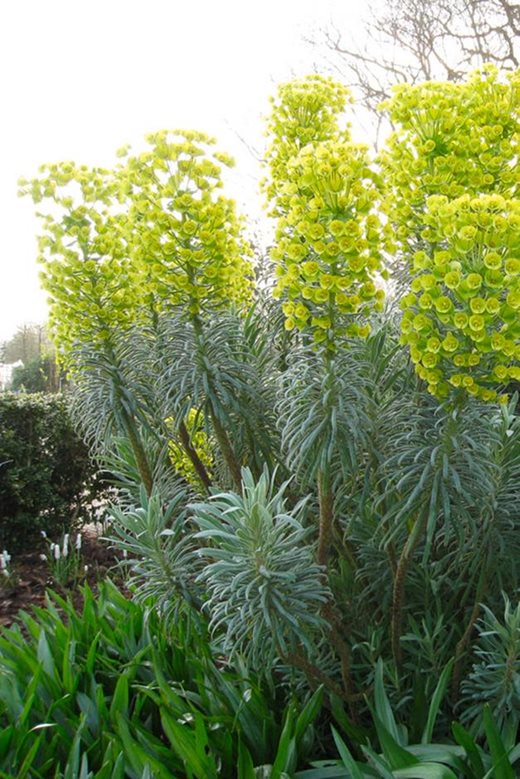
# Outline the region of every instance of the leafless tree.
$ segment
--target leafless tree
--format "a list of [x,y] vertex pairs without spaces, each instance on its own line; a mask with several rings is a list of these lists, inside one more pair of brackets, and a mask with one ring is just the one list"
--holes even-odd
[[330,63],[354,89],[363,105],[373,112],[381,101],[388,96],[390,85],[402,82],[415,83],[425,80],[459,80],[471,69],[490,61],[505,69],[517,68],[520,63],[520,4],[507,0],[388,0],[384,3],[369,4],[363,45],[332,24],[308,41],[314,45],[322,47]]

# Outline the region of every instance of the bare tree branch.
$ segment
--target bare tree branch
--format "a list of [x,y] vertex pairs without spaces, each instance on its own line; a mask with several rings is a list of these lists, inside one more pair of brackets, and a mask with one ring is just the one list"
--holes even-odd
[[324,54],[331,66],[341,74],[368,110],[374,112],[378,104],[389,95],[390,87],[396,83],[415,83],[425,80],[445,80],[458,81],[471,69],[489,62],[506,69],[514,69],[520,65],[520,4],[506,0],[389,0],[383,9],[369,4],[369,18],[365,27],[365,44],[360,44],[333,25],[319,31],[318,36],[307,40]]

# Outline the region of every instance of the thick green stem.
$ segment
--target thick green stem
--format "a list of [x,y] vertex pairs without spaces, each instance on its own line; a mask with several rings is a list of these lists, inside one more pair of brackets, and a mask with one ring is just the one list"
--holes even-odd
[[303,671],[312,688],[322,685],[327,689],[336,695],[341,698],[346,699],[344,692],[340,686],[333,680],[325,674],[316,666],[312,663],[303,655],[297,652],[294,652],[282,657],[288,664]]
[[196,450],[192,444],[190,436],[184,422],[181,422],[179,426],[179,434],[182,446],[190,459],[202,484],[208,493],[212,483],[209,475]]
[[393,657],[398,671],[402,663],[401,635],[402,631],[402,615],[404,604],[404,592],[405,582],[410,560],[426,529],[428,513],[425,510],[417,519],[400,556],[395,574],[393,592],[391,636]]
[[143,445],[139,434],[134,416],[128,411],[121,399],[123,395],[121,388],[125,381],[121,379],[120,366],[120,362],[111,342],[108,339],[105,344],[105,352],[108,358],[113,371],[113,380],[114,398],[118,414],[121,420],[124,431],[128,438],[133,452],[141,480],[145,488],[147,495],[150,496],[152,492],[154,480],[152,471]]
[[[331,487],[329,474],[321,470],[318,475],[318,494],[320,515],[319,520],[319,531],[317,555],[317,563],[327,569],[332,545],[334,521],[334,495]],[[341,622],[335,610],[334,602],[330,600],[322,607],[322,614],[330,625],[329,638],[332,645],[336,650],[340,659],[343,683],[346,699],[353,700],[353,686],[351,676],[351,670],[350,649],[341,634]],[[350,707],[351,718],[355,719],[355,711]]]
[[487,566],[485,563],[482,567],[475,595],[474,604],[464,633],[456,646],[455,653],[455,661],[452,680],[451,691],[453,702],[457,699],[461,678],[463,661],[465,652],[481,610],[481,604],[487,585]]
[[286,663],[304,672],[312,689],[314,689],[321,684],[332,693],[343,700],[350,704],[364,699],[364,693],[360,693],[352,695],[346,693],[344,689],[322,671],[314,664],[308,660],[305,656],[298,652],[294,652],[287,655],[280,654]]
[[353,722],[357,722],[357,715],[355,709],[351,704],[359,697],[354,692],[354,687],[351,674],[351,663],[350,648],[342,636],[342,623],[341,619],[338,615],[333,601],[329,601],[322,607],[322,613],[324,617],[330,625],[329,638],[332,645],[337,651],[340,661],[343,685],[345,692],[344,698],[349,701],[349,713]]
[[333,511],[333,492],[330,486],[330,481],[328,475],[321,470],[318,476],[318,489],[319,509],[320,513],[319,520],[319,531],[317,557],[318,564],[326,567],[328,562],[332,540],[334,512]]
[[[228,435],[214,408],[211,398],[208,398],[209,404],[209,413],[214,430],[216,438],[229,471],[237,489],[240,490],[242,483],[240,463],[236,457]],[[191,315],[191,321],[198,340],[198,348],[204,355],[204,333],[202,323],[198,315]],[[214,391],[212,376],[207,376],[208,385]]]
[[123,412],[125,430],[131,445],[142,482],[145,488],[147,495],[150,496],[152,492],[154,482],[152,473],[144,448],[135,424],[135,420],[130,417],[126,412]]
[[218,443],[227,466],[237,489],[241,490],[242,481],[240,464],[236,458],[229,438],[225,429],[215,413],[210,408],[210,416]]

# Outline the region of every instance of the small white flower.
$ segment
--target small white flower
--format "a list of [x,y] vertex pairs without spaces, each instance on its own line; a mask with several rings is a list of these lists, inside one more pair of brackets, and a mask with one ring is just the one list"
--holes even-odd
[[80,533],[78,533],[76,539],[75,547],[78,552],[81,548],[82,542],[82,537]]
[[46,532],[42,530],[41,533],[42,536],[45,540],[47,537],[47,536]]
[[68,555],[68,552],[69,534],[65,534],[64,536],[63,543],[63,556],[65,559]]
[[84,567],[84,572],[87,573],[89,568],[88,564],[87,566],[86,564]]
[[40,554],[39,557],[39,559],[43,561],[47,561],[47,555],[43,554]]
[[53,548],[54,558],[57,562],[60,558],[61,557],[60,548],[58,544],[54,544],[54,550]]
[[9,573],[8,570],[4,568],[2,571],[3,575],[7,578],[9,577]]

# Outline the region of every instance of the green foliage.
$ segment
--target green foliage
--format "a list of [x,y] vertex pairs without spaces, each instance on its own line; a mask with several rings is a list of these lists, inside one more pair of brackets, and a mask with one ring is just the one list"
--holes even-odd
[[[167,625],[187,624],[204,634],[204,651],[223,664],[233,661],[260,670],[263,680],[305,695],[322,684],[335,719],[352,742],[352,758],[338,740],[345,769],[364,776],[363,755],[372,763],[367,775],[449,776],[468,769],[506,776],[517,755],[510,733],[501,733],[501,706],[513,705],[514,675],[501,687],[501,667],[514,653],[515,610],[473,649],[471,637],[484,602],[487,619],[498,612],[501,590],[510,598],[518,591],[520,434],[515,398],[497,404],[504,385],[518,378],[518,298],[518,73],[505,78],[487,67],[462,84],[401,85],[387,107],[397,128],[375,168],[366,149],[351,144],[343,119],[347,90],[328,79],[313,77],[280,87],[268,125],[271,144],[266,156],[271,179],[264,185],[277,223],[275,258],[281,304],[251,290],[248,254],[232,202],[220,193],[222,160],[204,135],[159,133],[149,137],[149,150],[105,172],[67,164],[48,169],[27,188],[36,200],[52,200],[42,242],[46,282],[53,299],[54,326],[75,375],[75,413],[85,437],[122,488],[120,505],[114,508],[115,543],[126,550],[137,602],[153,601]],[[271,764],[275,776],[294,771],[290,748],[278,762],[254,753],[249,742],[238,749],[191,710],[192,720],[162,716],[163,733],[179,744],[193,775],[212,776],[221,769],[209,745],[222,737],[219,754],[233,755],[245,777],[257,766]],[[461,686],[497,707],[481,719],[489,756],[458,726],[455,747],[425,748],[440,734],[445,742]],[[120,732],[137,776],[158,770],[135,744],[137,725]],[[383,258],[397,267],[402,315],[391,298],[384,310]],[[61,197],[70,183],[83,204]],[[450,699],[440,693],[445,686],[451,668]],[[169,695],[159,680],[155,696]],[[180,455],[171,459],[172,439]]]
[[[193,409],[185,416],[185,426],[190,439],[199,459],[208,473],[208,477],[211,477],[211,469],[214,463],[213,460],[211,444],[205,431],[204,417]],[[177,442],[174,437],[169,445],[169,455],[175,470],[190,483],[201,489],[200,478],[193,463],[182,447],[181,442]],[[173,418],[171,422],[173,428]]]
[[75,432],[71,422],[65,397],[57,395],[17,395],[4,393],[0,397],[0,448],[2,464],[0,468],[0,545],[14,551],[44,530],[54,533],[70,527],[73,518],[80,519],[86,516],[89,498],[93,497],[95,470],[87,449]]
[[488,704],[497,726],[502,733],[516,733],[520,719],[520,603],[514,609],[506,596],[503,619],[498,618],[488,607],[483,606],[483,617],[479,620],[478,629],[479,635],[474,647],[475,664],[461,687],[463,695],[461,700],[462,722],[471,724],[480,719],[483,704]]
[[[429,707],[424,706],[425,726],[419,743],[410,743],[407,730],[403,725],[399,725],[388,699],[383,680],[383,664],[379,662],[376,671],[372,710],[373,732],[362,740],[347,722],[351,745],[350,749],[336,729],[332,727],[333,738],[341,760],[314,761],[312,769],[295,773],[295,779],[341,779],[372,777],[423,779],[487,779],[494,777],[502,779],[512,779],[516,775],[512,767],[520,758],[520,745],[516,741],[516,731],[510,731],[505,740],[500,734],[498,725],[487,706],[480,710],[479,719],[486,744],[477,743],[471,735],[457,722],[452,723],[452,732],[455,742],[438,743],[432,740],[432,733],[442,700],[446,693],[452,667],[450,663],[444,670],[437,683]],[[353,752],[360,757],[354,757]]]
[[161,495],[155,492],[149,499],[143,489],[140,496],[140,505],[123,510],[115,505],[111,512],[111,530],[118,546],[128,557],[124,564],[131,571],[128,586],[136,585],[134,599],[138,602],[151,601],[165,622],[175,621],[184,605],[196,606],[202,594],[195,582],[197,568],[195,564],[193,540],[186,534],[187,494],[179,489],[170,503],[164,507]]
[[95,598],[88,588],[83,589],[84,607],[79,611],[70,603],[53,594],[45,608],[22,616],[24,635],[17,626],[0,635],[0,769],[3,777],[71,777],[90,776],[101,779],[190,776],[199,779],[218,778],[233,779],[240,764],[243,777],[254,776],[253,766],[272,765],[272,777],[304,765],[312,743],[313,724],[320,712],[322,695],[320,690],[302,708],[293,703],[279,705],[275,692],[267,689],[251,674],[217,665],[210,656],[205,638],[181,619],[173,632],[150,610],[127,599],[108,581]]
[[208,503],[192,505],[194,520],[200,529],[196,538],[213,543],[200,547],[199,556],[208,561],[198,577],[207,587],[208,599],[205,605],[210,615],[210,628],[215,634],[223,633],[222,652],[232,655],[236,652],[243,654],[255,669],[269,668],[277,657],[286,658],[301,644],[310,654],[325,625],[319,611],[329,596],[320,568],[313,561],[312,547],[305,543],[310,531],[302,526],[304,505],[300,504],[288,511],[284,497],[285,485],[277,491],[273,481],[266,472],[255,482],[250,471],[243,470],[242,495],[227,493],[214,495]]
[[322,361],[323,353],[308,349],[293,349],[278,394],[279,425],[282,432],[282,442],[289,469],[305,487],[315,480],[319,471],[326,469],[332,461],[338,483],[356,470],[361,440],[368,432],[370,425],[368,416],[370,403],[368,393],[370,382],[364,363],[362,350],[353,345],[351,349],[342,349],[330,359],[325,355],[325,366]]
[[53,378],[52,374],[55,369],[55,364],[51,357],[33,359],[26,365],[14,368],[10,388],[11,391],[22,391],[31,393],[42,392],[48,392],[52,390],[51,386]]

